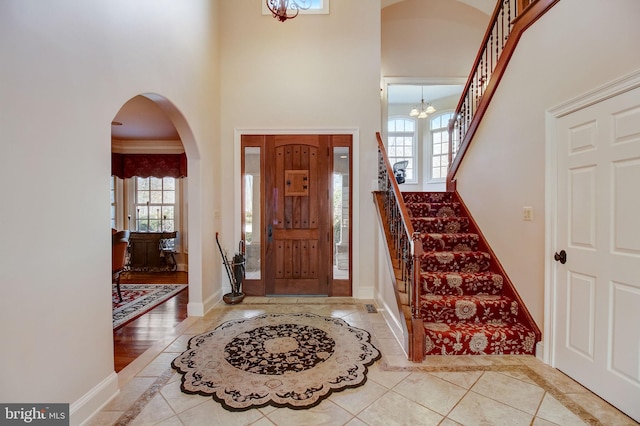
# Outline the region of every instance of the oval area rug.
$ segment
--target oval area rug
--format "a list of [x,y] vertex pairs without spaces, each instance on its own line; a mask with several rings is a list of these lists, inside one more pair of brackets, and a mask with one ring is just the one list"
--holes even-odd
[[172,365],[182,376],[181,388],[184,393],[211,396],[227,410],[240,411],[269,405],[297,409],[312,408],[333,392],[360,386],[366,382],[367,367],[380,358],[380,353],[370,342],[370,335],[367,331],[350,326],[344,320],[307,313],[293,314],[266,314],[247,319],[227,321],[213,330],[191,338],[187,350],[173,361]]

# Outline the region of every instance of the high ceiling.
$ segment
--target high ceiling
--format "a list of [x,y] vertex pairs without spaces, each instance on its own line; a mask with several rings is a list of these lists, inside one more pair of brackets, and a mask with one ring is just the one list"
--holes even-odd
[[[454,0],[466,4],[479,10],[483,12],[488,15],[492,14],[493,10],[494,10],[498,0]],[[384,8],[400,2],[405,0],[381,0],[381,7]]]
[[[112,139],[125,141],[130,140],[139,140],[172,141],[179,140],[179,136],[174,126],[164,112],[151,100],[143,96],[136,96],[126,103],[114,118],[113,122],[122,124],[112,124]],[[450,85],[394,85],[389,87],[388,100],[389,104],[398,103],[408,104],[419,103],[423,92],[425,101],[429,102],[461,92],[462,86]],[[496,0],[456,0],[491,15],[496,3]],[[403,1],[412,1],[410,0],[381,0],[381,7],[384,8]]]
[[121,140],[179,140],[179,136],[173,124],[162,110],[151,100],[143,96],[136,96],[127,102],[116,115],[112,123],[112,139]]
[[418,104],[424,98],[425,102],[433,102],[439,99],[455,96],[459,97],[464,86],[462,85],[425,85],[403,84],[395,84],[388,87],[387,102],[390,104]]

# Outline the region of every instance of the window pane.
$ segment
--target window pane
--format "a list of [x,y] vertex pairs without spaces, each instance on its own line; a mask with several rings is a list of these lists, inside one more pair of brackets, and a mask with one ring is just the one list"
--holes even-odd
[[162,191],[150,191],[150,202],[154,204],[160,204],[162,203],[163,195]]
[[163,194],[163,198],[162,202],[165,204],[175,204],[175,191],[171,190],[169,191],[164,191]]
[[396,121],[394,120],[390,120],[388,123],[388,132],[395,132],[396,130]]
[[157,190],[162,190],[162,179],[152,177],[151,179],[150,177],[150,189]]
[[137,184],[137,188],[140,190],[148,190],[149,188],[149,179],[147,178],[140,178],[138,177],[136,182]]
[[413,179],[413,170],[408,168],[407,168],[405,172],[405,176],[407,180],[409,180]]
[[243,201],[242,224],[243,236],[245,243],[246,260],[245,271],[247,279],[261,279],[261,226],[260,207],[261,201],[260,186],[260,175],[261,149],[258,147],[244,147],[244,176],[242,180],[243,188]]
[[163,189],[166,190],[175,190],[175,182],[176,182],[175,178],[168,177],[164,177],[166,178],[163,178]]
[[175,207],[173,206],[163,206],[161,210],[163,218],[164,219],[173,219],[175,216]]
[[137,192],[137,203],[141,204],[145,204],[149,202],[150,201],[149,196],[149,192],[147,191]]
[[349,159],[350,153],[348,147],[334,147],[334,164],[332,189],[333,211],[333,279],[349,279],[349,240],[350,226],[349,219],[350,215],[349,208],[350,193],[349,182]]

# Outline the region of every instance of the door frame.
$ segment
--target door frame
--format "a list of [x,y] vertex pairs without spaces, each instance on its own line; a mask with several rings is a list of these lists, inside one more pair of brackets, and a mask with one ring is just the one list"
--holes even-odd
[[640,70],[615,80],[569,100],[547,110],[545,114],[545,206],[545,276],[543,361],[556,368],[556,350],[554,342],[556,338],[557,320],[555,316],[558,266],[558,262],[553,259],[553,253],[563,248],[556,245],[558,216],[557,197],[557,185],[558,181],[557,170],[558,163],[556,147],[557,147],[556,128],[558,119],[579,110],[640,87]]
[[[237,172],[233,176],[234,194],[241,194],[242,188],[242,135],[351,135],[351,191],[350,195],[351,211],[351,242],[350,246],[351,254],[350,266],[351,276],[351,297],[359,297],[359,287],[360,265],[358,261],[359,255],[358,242],[360,238],[360,231],[358,218],[360,213],[360,199],[358,178],[359,174],[359,129],[353,128],[295,129],[291,128],[275,129],[245,128],[234,128],[234,168]],[[242,234],[242,195],[234,196],[233,207],[234,211],[233,220],[234,235],[239,239]]]

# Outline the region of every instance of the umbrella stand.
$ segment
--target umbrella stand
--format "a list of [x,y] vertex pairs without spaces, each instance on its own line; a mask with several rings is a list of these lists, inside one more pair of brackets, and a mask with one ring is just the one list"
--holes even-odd
[[233,292],[223,295],[224,302],[228,304],[236,304],[242,302],[245,296],[241,291],[242,284],[245,276],[245,265],[244,242],[240,240],[239,248],[239,252],[235,254],[231,260],[228,259],[226,253],[221,246],[218,239],[218,234],[216,231],[216,242],[219,248],[225,269],[231,285],[232,291]]

